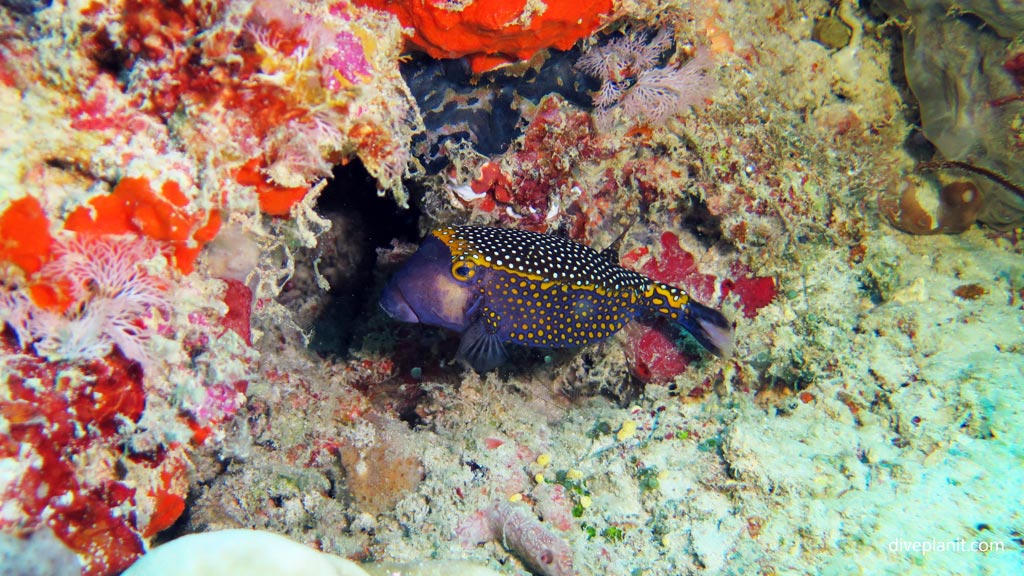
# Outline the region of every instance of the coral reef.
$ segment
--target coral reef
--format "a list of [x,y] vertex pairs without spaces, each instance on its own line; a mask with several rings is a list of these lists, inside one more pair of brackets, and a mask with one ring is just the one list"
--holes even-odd
[[393,509],[395,505],[417,487],[423,476],[422,466],[418,458],[411,454],[394,454],[402,450],[403,443],[393,438],[386,441],[379,441],[369,447],[361,449],[348,444],[338,447],[341,464],[345,471],[346,487],[360,511],[374,515]]
[[[1024,273],[1018,215],[1022,60],[1017,7],[1001,0],[969,2],[970,16],[947,2],[881,1],[895,21],[851,0],[629,2],[577,5],[501,1],[376,3],[320,2],[118,0],[79,2],[0,1],[0,462],[0,564],[27,573],[133,574],[187,569],[181,549],[229,574],[234,561],[319,563],[331,574],[718,574],[778,571],[801,573],[1022,573],[1021,470]],[[675,327],[645,320],[582,350],[519,349],[503,368],[482,376],[450,362],[460,343],[438,329],[392,323],[377,307],[380,290],[428,229],[457,224],[504,226],[561,235],[617,256],[623,266],[682,287],[735,321],[736,344],[729,359],[712,358]],[[435,25],[453,22],[456,45],[442,46]],[[477,26],[489,9],[495,26]]]
[[567,51],[552,51],[542,63],[523,72],[504,69],[474,75],[463,60],[433,60],[421,55],[414,55],[402,65],[403,75],[423,115],[425,130],[414,138],[413,152],[430,173],[436,173],[447,166],[449,151],[469,144],[475,152],[487,156],[504,153],[523,131],[523,116],[529,117],[534,106],[547,95],[558,94],[578,107],[587,108],[591,101],[590,92],[598,88],[598,81],[572,66],[579,56],[578,48]]
[[[7,431],[0,454],[10,471],[3,485],[4,514],[0,528],[18,535],[31,534],[45,526],[84,561],[83,574],[107,574],[125,569],[144,551],[143,540],[170,526],[183,511],[187,482],[183,474],[188,463],[181,444],[146,453],[126,447],[123,433],[139,424],[146,402],[141,366],[115,353],[103,359],[75,363],[50,361],[35,355],[19,354],[10,334],[5,332],[3,342],[5,397],[0,409]],[[122,512],[128,506],[135,512],[129,515]]]
[[572,556],[567,544],[534,518],[506,502],[498,502],[486,509],[482,510],[459,529],[459,536],[464,545],[472,545],[491,540],[499,541],[507,548],[521,558],[531,570],[544,576],[571,576],[576,573],[573,567]]
[[127,358],[145,364],[150,360],[147,344],[154,332],[146,323],[152,324],[154,315],[169,312],[169,301],[159,280],[145,272],[145,263],[159,256],[159,247],[142,239],[115,240],[85,236],[53,247],[48,254],[55,258],[39,270],[29,291],[7,293],[3,318],[13,329],[22,347],[32,346],[36,353],[50,360],[102,359],[112,352],[115,345]]
[[0,564],[11,574],[22,576],[77,576],[81,574],[81,565],[74,553],[55,537],[51,530],[45,528],[35,532],[25,540],[0,532]]

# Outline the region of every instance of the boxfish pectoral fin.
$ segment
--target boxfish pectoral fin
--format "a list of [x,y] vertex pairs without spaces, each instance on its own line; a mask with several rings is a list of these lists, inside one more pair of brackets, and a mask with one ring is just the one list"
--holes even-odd
[[490,331],[484,319],[480,318],[472,323],[463,334],[456,358],[466,362],[476,371],[482,373],[489,371],[508,360],[508,355],[497,333]]
[[733,350],[734,325],[719,311],[699,303],[691,299],[684,307],[683,312],[679,317],[678,323],[685,329],[703,346],[712,353],[722,358],[730,358]]

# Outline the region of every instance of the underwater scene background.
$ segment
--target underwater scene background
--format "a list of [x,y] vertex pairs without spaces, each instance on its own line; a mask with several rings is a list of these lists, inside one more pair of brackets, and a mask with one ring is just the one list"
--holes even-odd
[[0,0],[0,575],[341,575],[1024,574],[1024,4],[1018,0],[771,0],[760,2],[621,0],[88,0]]

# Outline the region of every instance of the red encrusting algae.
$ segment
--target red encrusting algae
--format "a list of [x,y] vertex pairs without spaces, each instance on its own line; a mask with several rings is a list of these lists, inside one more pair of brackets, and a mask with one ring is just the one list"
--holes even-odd
[[518,168],[509,176],[497,161],[488,161],[480,167],[479,176],[469,183],[471,190],[480,197],[471,201],[476,209],[490,213],[497,208],[502,211],[496,216],[506,221],[519,220],[516,226],[535,231],[546,231],[548,222],[568,200],[577,184],[575,168],[577,163],[607,157],[610,151],[594,131],[588,114],[570,109],[561,97],[553,96],[544,99],[536,109],[523,137],[505,156]]
[[693,360],[691,356],[684,352],[665,326],[651,327],[632,324],[627,330],[628,347],[632,356],[632,371],[641,382],[667,383],[677,375],[683,373]]
[[[140,365],[115,352],[104,359],[85,362],[50,362],[20,349],[9,331],[0,333],[0,351],[8,358],[7,397],[0,400],[0,415],[8,427],[8,433],[0,437],[0,462],[8,461],[13,475],[0,494],[5,509],[20,513],[0,515],[0,529],[18,534],[29,534],[46,525],[83,560],[85,576],[110,574],[123,570],[145,551],[142,538],[172,525],[184,508],[173,503],[182,502],[188,485],[184,457],[177,451],[163,451],[140,463],[127,456],[123,433],[141,419],[146,401]],[[144,496],[124,471],[139,467],[158,469],[155,483]],[[137,510],[156,510],[152,513],[122,514],[125,505]]]
[[[744,318],[754,318],[760,309],[771,303],[778,293],[774,278],[753,276],[751,270],[740,262],[734,262],[729,269],[730,277],[721,279],[700,271],[695,256],[681,246],[678,235],[668,230],[661,235],[661,248],[653,253],[644,245],[625,254],[622,259],[622,266],[636,269],[650,278],[686,289],[698,301],[709,304],[735,293]],[[632,351],[633,373],[643,382],[668,382],[684,371],[692,360],[678,345],[665,326],[643,326],[628,332],[628,349]]]

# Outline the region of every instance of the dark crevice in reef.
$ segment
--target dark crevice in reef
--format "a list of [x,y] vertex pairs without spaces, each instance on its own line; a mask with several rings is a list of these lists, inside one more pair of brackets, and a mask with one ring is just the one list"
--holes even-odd
[[330,297],[313,324],[314,334],[309,349],[325,356],[345,355],[360,324],[368,317],[377,313],[375,268],[378,248],[389,247],[393,239],[416,243],[419,239],[418,223],[421,212],[414,206],[404,210],[389,196],[378,196],[376,182],[360,162],[354,160],[334,169],[333,177],[319,198],[317,210],[321,216],[332,221],[333,227],[329,235],[334,244],[326,247],[323,239],[319,247],[321,258],[320,269],[331,283]]
[[393,238],[405,241],[415,242],[419,240],[418,223],[421,214],[414,206],[409,209],[403,209],[388,195],[380,196],[377,191],[377,183],[358,160],[353,160],[344,165],[334,167],[332,178],[318,200],[317,211],[323,216],[328,216],[333,213],[341,213],[358,219],[363,227],[366,241],[375,248],[388,246]]
[[552,50],[540,67],[511,72],[504,69],[473,75],[463,59],[436,60],[424,55],[414,55],[400,65],[401,72],[422,113],[426,131],[416,136],[413,143],[414,152],[429,173],[438,173],[449,161],[443,151],[445,143],[470,142],[476,151],[486,156],[502,155],[514,140],[520,136],[525,125],[522,119],[524,111],[536,104],[546,95],[557,93],[580,109],[590,109],[593,92],[601,86],[597,80],[573,66],[580,56],[578,47],[567,51]]
[[711,213],[703,201],[692,197],[684,212],[682,224],[684,229],[689,230],[705,249],[709,248],[722,242],[723,236],[721,218]]

